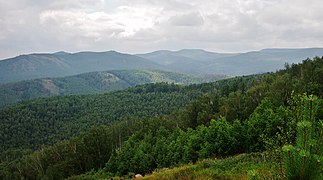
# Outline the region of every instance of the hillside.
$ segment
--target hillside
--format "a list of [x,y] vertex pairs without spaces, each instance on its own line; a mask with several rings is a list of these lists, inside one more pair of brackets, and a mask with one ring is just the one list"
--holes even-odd
[[[112,131],[116,133],[124,132],[128,135],[122,135],[124,141],[129,136],[137,121],[137,128],[144,127],[139,123],[147,117],[158,117],[164,114],[168,114],[185,106],[192,100],[197,98],[207,92],[211,92],[217,89],[226,93],[230,92],[243,87],[229,85],[236,83],[243,83],[246,88],[250,82],[257,79],[257,75],[248,77],[223,80],[212,83],[199,85],[193,84],[188,86],[162,83],[154,84],[148,84],[132,87],[126,90],[109,93],[93,95],[71,96],[60,96],[44,98],[21,102],[8,107],[4,107],[0,109],[0,126],[1,152],[6,151],[0,159],[6,157],[6,154],[24,149],[36,149],[45,144],[50,145],[62,139],[70,138],[88,130],[91,126],[104,124],[108,125],[114,122],[123,121]],[[186,124],[186,122],[173,121],[180,126]],[[187,122],[186,116],[180,118]],[[157,128],[159,122],[153,122]],[[121,130],[124,128],[130,128],[126,130]]]
[[209,73],[216,72],[220,74],[224,73],[227,75],[238,76],[250,74],[254,74],[275,71],[284,68],[284,64],[286,63],[290,64],[295,63],[299,63],[303,60],[317,56],[322,57],[323,55],[323,48],[310,48],[306,49],[265,49],[258,51],[243,53],[234,56],[219,58],[203,67],[200,67],[199,71],[203,71]]
[[[135,55],[149,60],[153,62],[164,66],[171,70],[175,71],[186,72],[184,73],[202,74],[206,74],[198,68],[206,66],[208,63],[212,62],[216,62],[216,59],[219,58],[234,56],[236,54],[232,54],[218,53],[210,52],[198,49],[182,49],[184,50],[174,51],[162,50],[144,54],[137,54]],[[216,73],[218,72],[215,71],[211,72],[207,72],[211,74],[213,73],[218,74]]]
[[101,124],[108,124],[120,120],[129,116],[140,117],[152,116],[171,113],[174,110],[185,105],[189,101],[199,96],[202,92],[198,88],[191,89],[176,85],[168,85],[164,83],[160,84],[150,84],[133,88],[123,91],[118,91],[111,93],[82,96],[68,96],[45,98],[27,101],[11,106],[0,109],[0,143],[1,151],[11,148],[37,148],[44,144],[51,144],[63,139],[72,137],[88,130],[91,126]]
[[308,48],[306,49],[266,49],[259,51],[240,53],[218,53],[195,49],[186,49],[178,51],[169,51],[165,50],[141,54],[132,55],[113,51],[101,52],[87,52],[71,53],[61,52],[50,54],[35,54],[23,55],[0,61],[0,84],[25,80],[29,80],[38,78],[61,77],[96,71],[140,69],[153,69],[203,75],[212,74],[233,76],[248,75],[256,73],[272,72],[279,69],[283,69],[286,62],[290,63],[298,63],[307,58],[312,58],[316,56],[323,56],[323,48]]
[[[142,179],[146,180],[154,180],[163,179],[167,180],[178,179],[210,179],[208,180],[217,179],[237,179],[241,180],[258,179],[283,179],[280,173],[278,157],[272,154],[266,153],[252,153],[250,154],[242,154],[234,156],[221,159],[211,158],[199,161],[195,164],[186,164],[179,167],[169,168],[157,169],[150,174],[145,175]],[[70,180],[95,179],[108,179],[113,177],[102,170],[95,173],[91,171],[85,174],[68,178]],[[126,176],[116,177],[115,178],[125,179],[133,178],[135,174],[130,174]]]
[[196,76],[156,70],[113,70],[107,71],[86,73],[77,75],[60,78],[47,78],[31,80],[27,80],[19,82],[0,85],[0,107],[12,104],[19,101],[32,99],[40,97],[60,96],[65,95],[92,94],[112,91],[124,89],[133,86],[149,83],[166,82],[170,83],[183,84],[200,83],[214,81],[225,77],[223,76],[217,76],[213,75],[208,77]]
[[114,51],[109,51],[105,52],[82,52],[73,54],[62,52],[51,54],[34,54],[24,55],[0,61],[0,84],[38,78],[53,77],[61,77],[96,71],[102,71],[124,69],[160,69],[160,65],[150,62],[145,59],[132,55],[119,53]]
[[150,60],[155,63],[163,65],[172,70],[178,70],[182,72],[187,72],[201,74],[221,74],[233,76],[249,75],[258,73],[271,72],[284,68],[284,63],[298,63],[305,59],[317,56],[323,56],[323,48],[308,48],[306,49],[264,49],[259,51],[255,51],[242,53],[217,53],[196,49],[190,49],[175,51],[157,51],[145,54],[138,54],[136,55]]
[[[220,169],[227,166],[230,172],[240,178],[242,173],[253,175],[270,173],[283,174],[290,179],[310,179],[310,177],[323,178],[323,173],[315,170],[323,168],[320,162],[323,157],[322,139],[323,135],[320,119],[323,119],[322,80],[323,57],[306,60],[301,64],[286,65],[286,69],[273,73],[232,78],[210,83],[186,86],[162,83],[141,85],[122,91],[98,95],[56,97],[33,100],[0,109],[1,146],[0,178],[5,179],[62,179],[83,174],[89,179],[95,179],[101,175],[105,177],[130,177],[138,173],[146,175],[164,168],[178,167],[184,164],[194,164],[183,171],[179,171],[194,177],[199,172],[207,173],[208,177],[214,177],[223,171]],[[248,155],[213,163],[207,161],[200,166],[198,162],[208,158],[223,158],[239,154],[261,152],[284,152],[278,155],[279,163],[279,173],[274,165],[272,170],[270,164],[276,163],[276,158],[265,158],[262,153],[258,156]],[[248,171],[235,171],[236,167]]]
[[[237,179],[241,180],[258,179],[282,179],[282,175],[280,173],[278,156],[266,153],[252,153],[250,154],[242,154],[235,156],[222,159],[210,159],[202,160],[194,164],[190,164],[170,169],[164,169],[158,170],[144,177],[143,179],[149,179],[147,180],[158,179]],[[83,179],[82,175],[79,179]]]

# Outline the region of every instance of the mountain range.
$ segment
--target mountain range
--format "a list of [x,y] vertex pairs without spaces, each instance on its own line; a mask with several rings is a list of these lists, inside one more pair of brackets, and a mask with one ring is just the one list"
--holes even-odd
[[220,74],[232,76],[246,75],[273,71],[283,68],[285,63],[298,63],[307,58],[311,58],[315,56],[323,56],[323,48],[306,48],[302,49],[264,49],[259,51],[255,51],[242,53],[218,53],[197,49],[187,49],[176,51],[170,51],[164,50],[143,54],[127,54],[114,51],[100,52],[85,52],[73,53],[59,52],[51,54],[34,54],[22,55],[0,61],[0,84],[40,78],[53,77],[61,77],[96,71],[147,69],[154,69],[193,74]]
[[123,54],[113,51],[109,51],[107,52],[82,52],[73,54],[62,52],[51,54],[34,54],[24,55],[0,61],[0,83],[16,82],[18,81],[38,78],[51,77],[61,77],[88,72],[121,69],[141,69],[145,68],[154,69],[158,69],[158,65],[147,60],[133,55]]
[[[291,179],[299,178],[304,174],[303,179],[323,179],[321,170],[315,175],[307,169],[297,174],[296,172],[304,167],[305,147],[319,147],[321,134],[318,120],[322,119],[323,57],[315,57],[290,66],[276,72],[229,78],[210,83],[182,85],[176,83],[190,83],[194,76],[156,70],[114,70],[93,72],[59,78],[51,77],[3,84],[13,88],[12,94],[27,91],[22,97],[33,94],[42,95],[40,89],[54,95],[67,95],[71,93],[85,93],[135,85],[137,83],[154,81],[162,83],[152,83],[131,87],[125,90],[87,95],[75,95],[40,98],[26,101],[0,108],[0,179],[132,179],[137,174],[142,174],[147,179],[258,179],[280,179],[284,177]],[[318,163],[323,152],[306,153],[306,167],[319,167]],[[254,56],[258,53],[279,54],[280,50],[268,50],[261,52],[252,52],[244,56]],[[289,163],[292,159],[295,163],[294,171],[280,165]],[[0,92],[0,96],[9,97],[10,92]],[[165,172],[168,168],[182,166],[177,169]],[[175,62],[168,61],[162,66],[167,66]],[[210,60],[199,58],[204,64]],[[309,129],[308,134],[304,133],[304,128]],[[149,60],[155,65],[158,61]],[[296,174],[294,177],[286,176],[290,174]],[[175,83],[163,83],[167,80]],[[146,175],[152,172],[154,177]],[[215,158],[226,158],[220,161]],[[228,57],[218,57],[225,60]],[[304,144],[304,139],[309,141]],[[283,50],[285,56],[287,50]],[[62,52],[55,54],[67,54]]]

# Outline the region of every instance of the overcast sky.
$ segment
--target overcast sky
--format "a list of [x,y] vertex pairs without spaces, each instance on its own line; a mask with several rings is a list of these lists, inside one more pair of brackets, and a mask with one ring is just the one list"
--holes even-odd
[[196,48],[220,52],[242,52],[271,47],[323,47],[323,2],[318,0],[193,0],[0,0],[0,59],[33,52],[51,52],[60,51],[75,52],[87,50],[92,51],[101,51],[114,50],[129,53],[140,53],[163,49],[174,50],[186,48]]

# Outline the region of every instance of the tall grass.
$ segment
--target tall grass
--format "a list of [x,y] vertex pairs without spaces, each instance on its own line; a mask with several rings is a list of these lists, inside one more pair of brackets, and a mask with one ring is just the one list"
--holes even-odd
[[278,159],[275,154],[269,153],[254,153],[250,154],[243,154],[223,159],[208,159],[200,161],[195,164],[190,164],[176,168],[171,169],[167,169],[157,170],[150,175],[145,176],[144,179],[209,179],[235,179],[239,180],[256,179],[281,179],[279,172],[279,164]]

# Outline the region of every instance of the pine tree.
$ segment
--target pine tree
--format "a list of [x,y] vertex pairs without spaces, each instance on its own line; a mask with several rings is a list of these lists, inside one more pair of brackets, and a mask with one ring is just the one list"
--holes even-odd
[[284,163],[286,176],[287,179],[323,179],[322,169],[323,151],[322,145],[323,141],[323,122],[316,120],[315,116],[318,109],[318,103],[319,99],[314,96],[308,96],[304,95],[303,97],[299,99],[301,106],[299,107],[302,114],[303,115],[301,119],[297,124],[297,130],[296,145],[285,145],[282,150],[283,150]]

